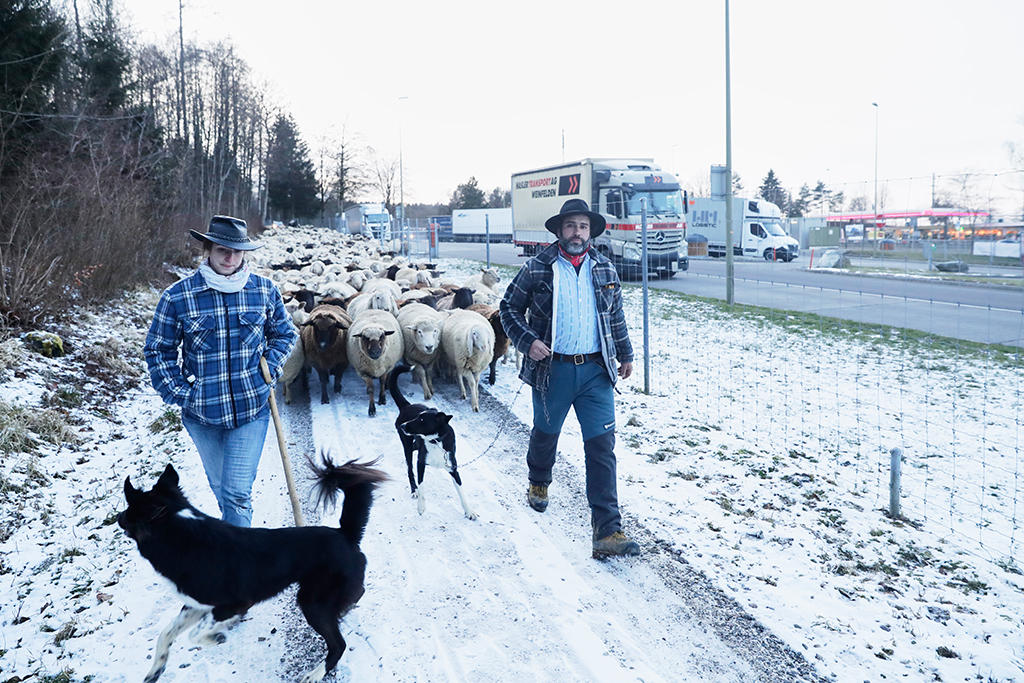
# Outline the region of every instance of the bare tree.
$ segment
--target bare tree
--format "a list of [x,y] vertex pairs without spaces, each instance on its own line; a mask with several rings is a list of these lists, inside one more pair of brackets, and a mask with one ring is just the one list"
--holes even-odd
[[393,213],[396,205],[394,201],[398,177],[398,160],[394,158],[387,159],[375,156],[373,168],[373,186],[379,194],[389,213]]

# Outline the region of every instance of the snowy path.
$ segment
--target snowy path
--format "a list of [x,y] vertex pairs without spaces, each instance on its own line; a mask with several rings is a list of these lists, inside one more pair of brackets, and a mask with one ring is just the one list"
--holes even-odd
[[[318,404],[319,384],[311,380],[313,442],[316,449],[330,449],[338,459],[382,457],[380,465],[392,478],[377,494],[363,547],[369,561],[366,595],[342,625],[350,647],[343,659],[340,680],[367,680],[372,670],[377,680],[442,681],[553,680],[636,681],[683,680],[751,681],[773,679],[774,665],[752,667],[693,615],[693,610],[662,577],[666,566],[675,564],[653,548],[640,558],[601,562],[591,560],[589,516],[581,489],[582,471],[560,457],[551,507],[540,516],[525,505],[525,447],[528,429],[496,400],[484,394],[481,414],[472,414],[453,386],[438,382],[434,405],[454,415],[465,494],[480,520],[466,520],[447,473],[429,468],[425,478],[426,512],[420,517],[409,491],[404,458],[392,424],[396,411],[391,399],[369,419],[361,383],[350,370],[344,377],[343,392],[328,405]],[[323,652],[319,642],[312,642],[303,655],[290,657],[288,668],[306,666]],[[301,618],[292,618],[290,640],[314,639]],[[286,411],[291,433],[306,404],[301,398]],[[423,394],[402,377],[403,392],[415,403]],[[337,525],[335,513],[323,523]],[[777,678],[793,680],[792,670]]]

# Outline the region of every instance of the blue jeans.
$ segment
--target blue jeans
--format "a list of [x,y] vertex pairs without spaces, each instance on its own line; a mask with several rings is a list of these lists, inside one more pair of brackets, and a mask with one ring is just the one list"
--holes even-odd
[[578,366],[571,362],[552,360],[549,389],[546,393],[533,389],[533,416],[534,422],[527,454],[529,481],[534,484],[551,484],[552,470],[556,457],[558,437],[570,407],[574,409],[582,430],[586,473],[586,492],[590,508],[595,539],[602,538],[621,529],[621,516],[618,508],[616,480],[614,390],[604,365],[590,361]]
[[233,429],[207,425],[185,416],[182,417],[182,423],[193,440],[201,458],[211,488],[216,497],[223,520],[236,526],[250,527],[252,514],[251,493],[261,456],[269,422],[269,412],[265,411],[254,420]]

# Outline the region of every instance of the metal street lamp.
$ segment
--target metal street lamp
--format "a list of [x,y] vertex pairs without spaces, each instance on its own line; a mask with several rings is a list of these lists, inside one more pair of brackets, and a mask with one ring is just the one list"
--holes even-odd
[[878,166],[878,116],[879,106],[877,102],[872,102],[875,112],[875,145],[874,168],[874,189],[873,212],[873,223],[872,227],[876,236],[876,250],[878,246]]
[[[406,240],[405,229],[404,185],[404,168],[402,142],[402,117],[401,104],[399,104],[399,164],[400,186],[399,219],[399,233],[403,251],[408,255],[405,251]],[[399,103],[409,100],[407,96],[398,96]]]

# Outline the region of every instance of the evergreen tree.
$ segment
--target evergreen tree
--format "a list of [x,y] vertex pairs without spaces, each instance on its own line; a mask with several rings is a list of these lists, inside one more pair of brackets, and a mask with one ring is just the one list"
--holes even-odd
[[505,208],[511,206],[511,192],[500,187],[495,187],[488,196],[486,204],[487,208]]
[[786,215],[790,217],[801,217],[806,214],[810,206],[812,199],[812,192],[807,184],[803,184],[800,189],[797,197],[794,201],[791,197],[787,202],[785,208]]
[[119,110],[129,101],[128,75],[131,63],[131,55],[122,37],[123,31],[114,9],[113,0],[93,0],[93,17],[89,22],[83,42],[83,54],[79,56],[84,82],[83,95],[103,113],[109,114]]
[[744,187],[740,174],[734,172],[732,175],[732,192],[734,196],[741,195]]
[[783,187],[772,169],[770,169],[759,187],[758,196],[774,204],[779,207],[785,213],[788,201],[788,194]]
[[299,138],[296,125],[289,115],[280,115],[274,124],[269,149],[267,168],[268,200],[270,212],[285,219],[314,217],[319,210],[318,187],[315,170],[306,144]]
[[0,108],[0,176],[6,175],[29,146],[31,135],[39,129],[43,120],[39,115],[54,111],[54,99],[60,88],[61,76],[68,56],[64,21],[47,0],[10,0],[0,3]]
[[478,182],[475,177],[471,176],[467,182],[459,185],[453,193],[451,200],[451,207],[453,210],[458,209],[471,209],[484,208],[485,202],[485,193],[478,187]]

